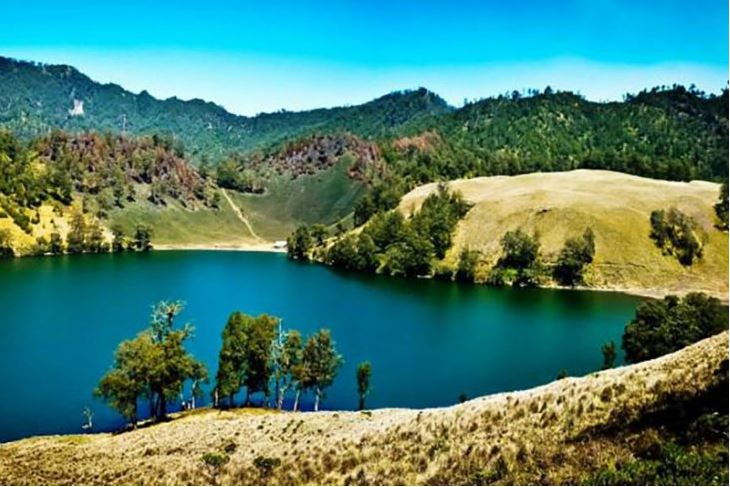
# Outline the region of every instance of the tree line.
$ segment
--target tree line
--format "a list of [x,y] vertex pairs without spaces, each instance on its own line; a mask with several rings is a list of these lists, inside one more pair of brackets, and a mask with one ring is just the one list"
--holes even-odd
[[[301,409],[301,395],[311,393],[314,397],[314,410],[318,411],[328,389],[334,381],[343,363],[343,358],[338,352],[329,330],[322,329],[305,338],[295,329],[283,330],[281,319],[268,315],[251,316],[235,311],[229,317],[222,331],[222,342],[211,397],[214,407],[223,408],[253,405],[253,396],[257,394],[263,396],[260,406],[282,409],[287,395],[293,394],[293,411]],[[123,341],[116,349],[112,367],[100,380],[94,394],[104,400],[135,427],[141,416],[138,406],[146,401],[150,418],[161,420],[167,416],[170,403],[181,398],[189,391],[189,397],[183,400],[183,408],[196,408],[196,402],[204,399],[203,385],[209,382],[209,375],[206,367],[185,349],[185,343],[192,335],[194,328],[189,324],[176,327],[176,319],[184,306],[180,301],[164,302],[154,305],[148,327],[132,339]],[[356,373],[358,408],[363,410],[370,391],[372,367],[368,361],[357,365]],[[236,398],[245,391],[245,396],[240,404]]]

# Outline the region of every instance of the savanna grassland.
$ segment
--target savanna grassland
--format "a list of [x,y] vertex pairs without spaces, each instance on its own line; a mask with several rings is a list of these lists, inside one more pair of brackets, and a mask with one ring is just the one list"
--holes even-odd
[[[595,256],[584,277],[585,286],[661,296],[666,294],[702,291],[726,300],[728,291],[728,234],[718,228],[714,209],[720,186],[711,182],[693,181],[688,183],[656,180],[607,171],[577,170],[568,172],[543,173],[514,176],[500,176],[451,181],[448,186],[474,205],[456,227],[452,246],[444,260],[447,265],[457,266],[460,253],[465,248],[479,252],[476,280],[486,280],[489,268],[499,259],[501,252],[500,237],[509,231],[521,228],[528,234],[538,233],[542,253],[548,261],[554,261],[567,238],[580,236],[587,227],[595,233]],[[650,215],[653,210],[675,207],[692,217],[701,227],[706,236],[702,257],[690,266],[681,265],[677,259],[663,253],[651,239]],[[403,197],[397,208],[407,216],[418,210],[425,197],[436,189],[435,183],[416,188]]]

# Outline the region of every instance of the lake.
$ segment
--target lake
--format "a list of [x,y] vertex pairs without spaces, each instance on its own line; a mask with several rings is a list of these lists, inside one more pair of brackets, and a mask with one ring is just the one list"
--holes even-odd
[[[323,405],[324,409],[353,409],[357,406],[355,366],[366,359],[373,363],[372,391],[367,407],[425,407],[455,404],[462,393],[470,398],[491,393],[527,388],[553,380],[562,368],[575,376],[599,369],[602,363],[601,344],[613,339],[619,349],[621,334],[641,298],[614,293],[529,289],[498,289],[482,286],[345,273],[321,265],[290,262],[283,254],[215,251],[163,251],[137,254],[82,255],[0,261],[0,370],[3,376],[0,401],[0,442],[38,434],[81,432],[84,406],[93,409],[95,431],[115,429],[122,424],[119,415],[91,396],[96,383],[112,363],[114,349],[120,341],[134,336],[146,327],[152,304],[160,300],[182,299],[187,304],[177,323],[191,322],[196,331],[187,348],[207,365],[214,378],[221,332],[229,314],[236,309],[250,314],[269,313],[283,318],[283,328],[297,328],[304,334],[329,327],[345,362]],[[311,409],[311,397],[303,405]]]

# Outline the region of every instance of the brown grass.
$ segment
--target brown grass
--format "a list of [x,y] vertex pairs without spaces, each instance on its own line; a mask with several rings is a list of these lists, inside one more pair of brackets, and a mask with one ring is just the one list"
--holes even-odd
[[[720,381],[718,371],[727,367],[728,336],[726,332],[674,353],[642,364],[596,373],[580,378],[567,378],[535,389],[478,398],[456,406],[429,410],[386,409],[367,412],[273,413],[261,415],[261,411],[196,411],[173,421],[116,435],[106,434],[38,437],[0,445],[0,484],[262,484],[435,484],[486,483],[579,483],[593,470],[631,456],[625,441],[591,433],[625,425],[662,407],[672,396],[687,399],[696,397]],[[221,466],[211,465],[211,458],[223,458]]]
[[[728,292],[728,233],[716,230],[713,206],[718,199],[719,184],[697,181],[687,183],[656,180],[607,171],[589,170],[577,170],[566,172],[528,174],[512,177],[500,176],[451,181],[450,187],[463,193],[464,197],[476,205],[458,225],[453,246],[444,261],[454,266],[463,247],[481,251],[483,262],[476,277],[484,278],[492,264],[498,259],[501,251],[499,241],[506,231],[518,228],[539,232],[543,256],[549,261],[554,259],[567,238],[580,236],[586,227],[592,227],[596,237],[596,257],[586,276],[587,285],[592,288],[616,290],[656,296],[672,293],[683,294],[688,291],[703,291],[727,301]],[[690,267],[682,267],[675,257],[663,255],[649,237],[651,210],[676,207],[694,218],[705,230],[709,238],[702,259]],[[400,208],[406,215],[418,208],[423,200],[437,185],[429,184],[415,189],[402,199]]]

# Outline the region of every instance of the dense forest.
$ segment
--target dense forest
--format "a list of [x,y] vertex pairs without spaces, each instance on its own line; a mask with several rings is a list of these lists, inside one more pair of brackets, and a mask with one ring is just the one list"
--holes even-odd
[[184,145],[191,161],[198,163],[206,160],[218,162],[232,151],[248,151],[288,139],[316,132],[348,131],[365,138],[385,136],[393,129],[423,116],[447,112],[452,110],[440,97],[424,89],[392,93],[361,105],[295,112],[281,111],[248,117],[231,114],[218,105],[197,99],[186,101],[175,98],[158,100],[145,91],[135,95],[117,85],[97,83],[71,66],[51,65],[20,61],[0,56],[0,127],[11,130],[26,140],[45,134],[55,127],[70,132],[90,131],[126,133],[130,135],[165,135]]

